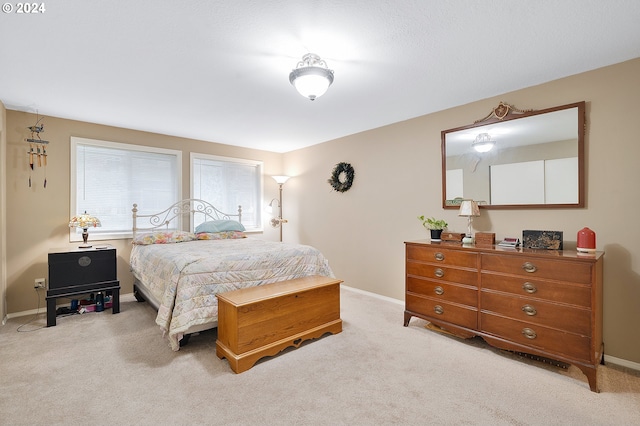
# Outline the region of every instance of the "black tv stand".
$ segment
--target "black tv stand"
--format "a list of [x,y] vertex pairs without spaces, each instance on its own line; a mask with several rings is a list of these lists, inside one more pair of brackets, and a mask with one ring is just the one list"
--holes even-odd
[[55,249],[50,250],[48,255],[49,271],[49,280],[46,294],[47,312],[47,327],[56,326],[56,299],[60,298],[92,293],[111,291],[113,299],[112,314],[120,313],[119,293],[120,287],[117,277],[116,252],[115,247],[103,245],[89,248]]

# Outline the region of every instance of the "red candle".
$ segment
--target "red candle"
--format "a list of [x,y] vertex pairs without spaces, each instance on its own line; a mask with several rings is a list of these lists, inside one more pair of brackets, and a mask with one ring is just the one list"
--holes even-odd
[[587,227],[586,227],[578,231],[577,238],[577,250],[586,252],[595,251],[596,245],[596,237],[595,232]]

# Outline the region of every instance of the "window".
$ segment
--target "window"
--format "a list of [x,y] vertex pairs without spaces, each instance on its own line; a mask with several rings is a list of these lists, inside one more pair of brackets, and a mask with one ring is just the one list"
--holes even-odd
[[191,196],[208,202],[225,213],[236,214],[238,206],[242,206],[242,223],[248,231],[262,231],[261,205],[262,201],[261,197],[262,191],[262,162],[192,153],[191,158]]
[[[131,237],[132,221],[132,206],[136,202],[140,214],[157,213],[181,199],[181,151],[71,137],[71,215],[79,214],[85,211],[101,220],[101,227],[90,229],[90,240],[124,238]],[[81,241],[81,230],[71,230],[71,241]]]

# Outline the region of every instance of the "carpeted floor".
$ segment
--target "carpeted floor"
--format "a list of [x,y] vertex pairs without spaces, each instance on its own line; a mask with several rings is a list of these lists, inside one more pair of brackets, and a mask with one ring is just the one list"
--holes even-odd
[[342,288],[343,333],[320,338],[261,361],[250,370],[236,376],[225,361],[215,357],[215,330],[193,337],[187,346],[173,353],[154,322],[155,312],[148,304],[135,302],[131,294],[122,297],[120,314],[111,315],[110,311],[58,318],[58,326],[44,329],[44,315],[16,330],[31,317],[13,318],[0,331],[0,425],[80,424],[180,425],[184,424],[291,425],[480,424],[495,425],[621,425],[640,424],[640,374],[606,365],[599,368],[601,394],[590,392],[585,376],[575,366],[564,369],[494,349],[480,339],[462,340],[426,329],[424,321],[413,318],[408,328],[403,326],[403,305]]

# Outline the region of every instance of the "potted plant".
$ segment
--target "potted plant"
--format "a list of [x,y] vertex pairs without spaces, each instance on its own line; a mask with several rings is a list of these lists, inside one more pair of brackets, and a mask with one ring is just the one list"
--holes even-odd
[[417,217],[426,229],[430,230],[431,241],[441,241],[441,235],[443,230],[448,226],[447,222],[441,219],[436,219],[433,217],[426,218],[422,215]]

